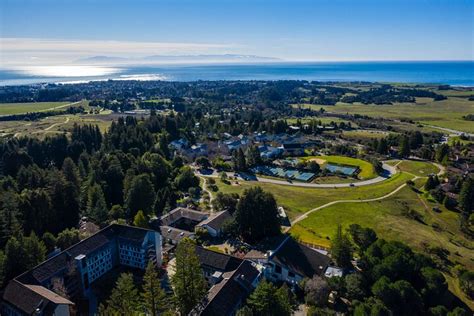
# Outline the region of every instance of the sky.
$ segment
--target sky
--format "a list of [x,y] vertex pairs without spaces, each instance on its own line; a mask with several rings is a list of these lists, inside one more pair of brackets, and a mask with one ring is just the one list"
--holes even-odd
[[80,58],[99,55],[129,57],[153,55],[239,54],[274,57],[286,60],[339,61],[378,60],[474,60],[474,0],[193,0],[0,0],[0,66],[37,64],[42,65],[71,62]]

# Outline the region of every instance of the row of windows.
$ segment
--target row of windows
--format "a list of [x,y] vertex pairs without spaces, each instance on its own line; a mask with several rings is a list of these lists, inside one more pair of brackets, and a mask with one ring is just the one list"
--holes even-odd
[[121,260],[121,264],[129,266],[136,267],[144,269],[145,267],[145,266],[144,262],[137,261],[125,259],[124,258],[122,262]]
[[124,249],[132,251],[136,251],[137,252],[141,251],[141,248],[140,247],[136,247],[126,244],[120,244],[119,247],[120,249]]
[[101,251],[92,257],[87,259],[87,265],[89,278],[89,282],[93,282],[93,281],[101,276],[105,273],[112,268],[112,255],[111,250],[112,249],[108,248]]
[[144,261],[144,256],[143,254],[138,256],[132,256],[128,254],[120,254],[120,261],[126,260],[133,261],[141,262]]
[[108,262],[104,265],[103,264],[100,268],[90,272],[90,278],[89,276],[90,282],[91,282],[98,278],[111,269],[112,269],[112,261]]
[[138,258],[138,257],[142,257],[143,255],[143,253],[138,252],[124,251],[122,250],[118,253],[122,256],[128,256]]
[[112,260],[112,258],[111,254],[109,254],[105,256],[100,258],[100,259],[95,261],[92,263],[88,264],[88,269],[89,271],[97,268],[98,267],[102,266],[103,264]]
[[105,257],[111,257],[111,250],[112,249],[108,248],[104,250],[103,250],[92,257],[88,257],[87,260],[87,264],[89,265],[93,264],[98,261],[99,261]]

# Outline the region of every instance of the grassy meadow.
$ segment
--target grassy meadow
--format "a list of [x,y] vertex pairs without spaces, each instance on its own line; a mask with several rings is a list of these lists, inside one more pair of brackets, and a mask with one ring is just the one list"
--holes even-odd
[[35,136],[39,138],[42,138],[46,136],[70,131],[75,123],[82,125],[89,124],[98,125],[101,131],[105,132],[112,122],[113,116],[109,115],[80,114],[72,115],[64,115],[52,116],[36,121],[8,121],[0,122],[0,136],[14,136],[18,137],[25,136]]
[[399,170],[421,177],[426,177],[430,175],[431,174],[436,174],[439,172],[439,168],[433,164],[428,162],[409,160],[411,161],[405,160],[398,164],[397,166]]
[[237,193],[241,194],[245,189],[255,186],[260,186],[264,190],[272,193],[275,197],[279,205],[284,207],[290,219],[292,219],[305,212],[330,202],[342,199],[347,200],[356,200],[377,198],[385,195],[391,192],[413,177],[414,176],[401,172],[382,182],[372,185],[358,187],[336,188],[309,188],[250,181],[238,181],[237,185],[233,179],[230,184],[225,184],[220,180],[216,180],[219,190],[224,193]]
[[38,112],[50,110],[54,110],[55,108],[63,106],[71,102],[32,102],[30,103],[0,103],[0,115],[7,115],[20,114],[32,112]]
[[474,125],[472,121],[467,121],[462,118],[465,114],[474,114],[474,102],[464,97],[455,96],[441,101],[434,101],[430,98],[417,98],[416,103],[402,103],[391,105],[368,105],[357,103],[352,104],[342,103],[338,103],[334,106],[327,106],[304,104],[294,106],[312,107],[316,110],[322,107],[329,113],[344,113],[366,115],[373,117],[382,117],[396,119],[404,119],[411,120],[425,124],[474,133]]

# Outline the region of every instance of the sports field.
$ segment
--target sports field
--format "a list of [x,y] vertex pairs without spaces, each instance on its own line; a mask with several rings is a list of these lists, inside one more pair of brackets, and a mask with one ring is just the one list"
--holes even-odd
[[327,163],[332,163],[336,164],[343,165],[355,166],[360,168],[360,172],[358,176],[361,180],[365,180],[376,177],[377,175],[371,163],[360,159],[342,156],[327,155],[329,156],[311,156],[300,158],[305,161],[314,160],[319,164],[323,166]]

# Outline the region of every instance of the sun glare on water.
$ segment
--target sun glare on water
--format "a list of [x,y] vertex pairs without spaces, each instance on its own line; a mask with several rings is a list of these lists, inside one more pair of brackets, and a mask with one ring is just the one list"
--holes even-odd
[[104,76],[112,74],[119,72],[119,69],[115,68],[95,66],[71,65],[66,66],[34,66],[24,67],[16,69],[17,71],[22,72],[29,75],[47,77],[95,77]]

